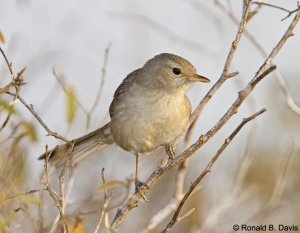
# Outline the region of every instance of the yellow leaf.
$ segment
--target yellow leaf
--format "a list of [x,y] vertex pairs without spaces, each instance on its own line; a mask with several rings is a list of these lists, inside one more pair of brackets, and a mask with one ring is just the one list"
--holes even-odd
[[34,197],[30,195],[19,195],[21,196],[17,196],[17,199],[22,202],[28,204],[38,205],[42,205],[42,200],[38,198]]
[[72,231],[70,232],[73,233],[85,233],[84,226],[83,222],[81,218],[77,218],[76,221],[75,225]]
[[111,189],[117,186],[125,186],[127,185],[123,182],[119,180],[113,180],[111,181],[106,183],[100,186],[97,190],[99,192],[103,192]]
[[77,112],[77,110],[76,96],[74,90],[71,88],[67,88],[66,97],[67,97],[66,102],[67,106],[67,121],[70,125],[74,120]]
[[0,233],[4,233],[7,232],[7,227],[3,218],[1,214],[0,217]]
[[36,142],[38,139],[37,133],[35,128],[33,124],[32,123],[23,121],[22,124],[24,131],[25,134],[29,136],[32,142]]
[[5,201],[6,195],[7,197],[6,193],[5,193],[1,191],[0,192],[0,201],[1,203],[4,199]]
[[104,231],[107,233],[115,233],[117,232],[112,229],[108,229],[108,228]]
[[4,44],[5,43],[5,39],[3,34],[0,30],[0,42]]

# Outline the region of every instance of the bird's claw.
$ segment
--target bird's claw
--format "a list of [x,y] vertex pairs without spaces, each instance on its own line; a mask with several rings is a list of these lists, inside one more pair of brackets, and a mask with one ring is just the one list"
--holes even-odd
[[145,201],[149,201],[149,200],[141,190],[142,187],[149,188],[147,184],[146,183],[139,180],[140,179],[135,179],[135,192],[140,194]]

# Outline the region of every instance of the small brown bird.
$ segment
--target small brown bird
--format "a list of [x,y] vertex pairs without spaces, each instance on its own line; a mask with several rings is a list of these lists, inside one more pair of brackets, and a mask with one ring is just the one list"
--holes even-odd
[[[76,162],[102,148],[114,142],[123,149],[136,155],[136,172],[135,183],[137,188],[144,184],[138,180],[138,163],[139,155],[148,153],[160,146],[164,146],[170,157],[173,157],[173,144],[175,139],[185,132],[191,113],[191,105],[186,93],[191,87],[194,82],[210,82],[210,80],[197,74],[193,65],[185,59],[179,56],[166,53],[162,53],[149,60],[143,67],[132,72],[126,77],[114,93],[114,97],[109,109],[111,121],[101,128],[82,137],[74,140],[74,147],[72,152],[68,152],[68,144],[58,146],[49,152],[49,161],[58,167],[63,165],[69,154],[71,162]],[[43,159],[45,154],[38,158]]]

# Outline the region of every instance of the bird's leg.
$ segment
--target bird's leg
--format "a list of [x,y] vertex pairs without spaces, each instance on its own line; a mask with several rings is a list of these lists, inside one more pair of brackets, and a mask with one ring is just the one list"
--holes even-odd
[[175,147],[175,145],[173,144],[169,144],[165,146],[165,150],[167,154],[169,159],[172,160],[174,160],[176,156]]
[[163,167],[167,165],[169,161],[170,161],[174,160],[176,156],[176,152],[175,151],[176,145],[172,143],[171,143],[167,145],[165,145],[165,149],[167,156],[164,157],[160,164],[160,167]]
[[148,200],[145,196],[140,190],[140,188],[144,186],[144,187],[148,187],[146,183],[139,180],[138,172],[138,168],[139,158],[140,154],[138,153],[135,154],[136,158],[136,162],[135,177],[135,192],[139,192],[144,200],[148,201]]

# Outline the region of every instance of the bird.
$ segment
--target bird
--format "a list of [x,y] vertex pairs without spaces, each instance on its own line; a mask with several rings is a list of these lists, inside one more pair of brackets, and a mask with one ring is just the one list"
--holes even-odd
[[[118,87],[115,92],[109,108],[110,121],[102,127],[88,134],[73,140],[73,146],[70,150],[70,144],[65,144],[57,146],[48,152],[49,162],[55,166],[60,167],[65,164],[68,157],[74,163],[82,159],[111,144],[115,143],[124,150],[136,155],[135,182],[136,191],[146,183],[139,180],[138,162],[141,154],[148,154],[160,146],[164,147],[170,159],[174,159],[175,154],[174,149],[176,139],[183,135],[188,126],[192,108],[189,99],[186,94],[195,82],[202,82],[207,83],[211,80],[201,75],[197,74],[196,69],[189,61],[182,57],[171,53],[162,53],[155,56],[146,62],[143,67],[135,70],[129,74]],[[38,158],[45,159],[46,152]]]

